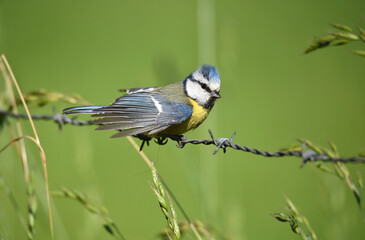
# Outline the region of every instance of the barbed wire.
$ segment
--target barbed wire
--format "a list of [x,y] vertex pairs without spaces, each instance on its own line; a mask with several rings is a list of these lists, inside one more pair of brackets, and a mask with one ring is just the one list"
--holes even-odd
[[[61,129],[63,125],[67,125],[67,124],[79,126],[94,125],[91,120],[89,121],[83,121],[77,120],[74,118],[70,118],[65,115],[61,114],[57,114],[55,113],[51,115],[31,115],[32,119],[35,120],[41,120],[52,121],[56,123],[59,127]],[[27,114],[21,113],[17,113],[7,112],[3,110],[0,109],[0,115],[2,115],[6,117],[11,117],[17,119],[28,119],[28,118]]]
[[224,153],[226,152],[226,148],[232,148],[236,150],[239,150],[266,157],[278,157],[293,156],[302,158],[302,167],[306,163],[312,161],[335,162],[341,162],[345,163],[349,162],[356,163],[365,163],[365,157],[336,158],[332,158],[325,154],[319,154],[312,150],[305,150],[306,145],[303,143],[303,151],[279,151],[275,152],[263,151],[255,148],[251,148],[247,146],[241,146],[232,142],[236,134],[235,132],[230,139],[226,138],[221,138],[215,139],[211,130],[208,130],[212,140],[187,139],[183,136],[181,141],[172,137],[171,139],[178,143],[178,147],[182,148],[188,143],[195,144],[214,145],[217,147],[213,153],[214,155],[220,150],[218,149],[223,149]]
[[[226,138],[215,138],[211,130],[208,130],[211,138],[207,140],[193,139],[188,139],[184,136],[172,136],[166,135],[162,136],[155,141],[157,144],[162,145],[166,144],[168,138],[177,143],[177,147],[182,148],[187,144],[200,145],[198,144],[209,145],[213,145],[217,146],[213,153],[216,154],[221,148],[225,154],[227,148],[239,150],[266,157],[281,157],[290,156],[299,157],[303,160],[301,166],[304,166],[308,162],[312,162],[319,161],[336,163],[334,162],[351,163],[365,163],[365,157],[339,157],[337,158],[331,157],[326,154],[320,154],[312,150],[307,150],[305,142],[303,144],[302,151],[278,151],[274,152],[264,151],[255,148],[251,148],[247,146],[243,146],[233,143],[234,137],[236,136],[236,132],[232,135],[230,139]],[[98,125],[93,123],[93,121],[85,121],[77,120],[74,118],[70,118],[65,115],[55,113],[51,115],[32,115],[32,120],[39,120],[54,121],[62,130],[62,126],[68,124],[77,126]],[[27,115],[22,113],[16,114],[11,112],[7,112],[0,109],[0,115],[17,119],[28,119]],[[143,141],[147,141],[144,138]]]

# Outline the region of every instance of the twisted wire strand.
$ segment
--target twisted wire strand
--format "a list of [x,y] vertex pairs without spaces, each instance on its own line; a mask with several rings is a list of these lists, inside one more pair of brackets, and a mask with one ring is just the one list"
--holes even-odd
[[275,152],[263,151],[255,148],[251,148],[247,146],[241,146],[232,142],[235,135],[235,132],[231,138],[232,139],[225,138],[221,138],[215,139],[211,131],[209,130],[212,140],[187,139],[184,136],[181,141],[174,138],[170,138],[178,143],[178,147],[182,148],[188,143],[194,144],[213,145],[217,146],[217,147],[213,154],[216,154],[221,148],[225,152],[227,147],[232,149],[239,150],[266,157],[280,157],[291,156],[298,157],[302,158],[302,167],[306,163],[310,161],[314,162],[315,161],[331,162],[354,163],[365,163],[365,157],[352,157],[346,158],[342,157],[338,158],[332,158],[324,154],[319,154],[311,150],[307,150],[301,151],[279,151]]
[[[210,129],[209,132],[211,140],[189,139],[183,136],[163,136],[162,140],[155,141],[157,143],[162,145],[166,143],[163,140],[168,138],[172,140],[177,142],[179,148],[183,148],[187,144],[200,145],[198,144],[209,145],[215,145],[217,149],[212,153],[215,154],[222,148],[225,154],[227,148],[231,148],[237,150],[239,150],[266,157],[280,157],[291,156],[298,157],[302,158],[302,167],[308,162],[312,162],[319,161],[327,162],[358,163],[365,163],[365,157],[352,157],[344,158],[346,157],[333,158],[325,154],[319,154],[311,150],[306,150],[304,145],[303,151],[279,151],[275,152],[263,151],[255,148],[251,148],[247,146],[243,146],[233,143],[233,140],[236,134],[235,132],[230,139],[226,138],[214,138],[213,134]],[[65,115],[59,114],[55,114],[51,115],[32,115],[33,120],[41,120],[52,121],[58,124],[59,128],[61,129],[63,125],[69,124],[77,126],[96,125],[91,121],[81,121],[74,118],[70,118]],[[27,115],[22,113],[16,114],[11,112],[7,112],[0,109],[0,115],[17,119],[28,119]]]
[[[89,121],[82,121],[67,117],[66,115],[58,114],[54,114],[52,115],[31,115],[33,120],[43,120],[50,121],[50,120],[58,124],[61,128],[62,126],[67,124],[79,126],[90,125],[94,125],[91,120]],[[0,109],[0,116],[2,115],[6,117],[9,117],[17,119],[28,119],[27,115],[22,113],[16,114],[11,112],[7,112]]]

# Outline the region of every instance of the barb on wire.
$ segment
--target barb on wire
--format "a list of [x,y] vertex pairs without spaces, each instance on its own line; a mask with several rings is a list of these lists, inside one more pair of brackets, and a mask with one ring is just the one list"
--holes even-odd
[[232,142],[236,134],[235,132],[230,139],[226,138],[221,138],[215,139],[211,130],[208,130],[212,140],[188,139],[184,137],[177,139],[173,137],[169,138],[178,143],[178,147],[183,148],[187,143],[196,144],[213,145],[218,146],[212,154],[216,154],[222,148],[225,154],[227,148],[232,148],[236,150],[240,150],[245,152],[249,152],[253,154],[260,155],[266,157],[276,157],[293,156],[302,158],[302,167],[308,162],[322,161],[325,162],[341,162],[346,163],[350,162],[355,163],[365,163],[365,158],[361,157],[339,158],[331,157],[325,154],[318,154],[317,152],[310,150],[306,150],[304,146],[301,151],[282,151],[272,152],[264,151],[246,146],[241,146]]
[[[233,143],[234,137],[236,136],[236,132],[232,135],[230,139],[226,138],[215,138],[211,130],[208,130],[211,138],[210,140],[188,139],[184,136],[176,136],[164,135],[157,139],[156,144],[165,145],[167,139],[171,139],[172,141],[176,141],[179,148],[183,148],[187,144],[192,144],[196,145],[200,144],[207,145],[213,145],[217,146],[213,153],[214,155],[222,148],[224,153],[230,148],[266,157],[282,157],[289,156],[300,157],[302,160],[302,167],[308,162],[315,162],[319,161],[337,163],[335,162],[350,163],[365,163],[365,157],[350,157],[346,158],[342,157],[334,157],[324,153],[319,153],[315,151],[306,149],[306,144],[303,143],[303,146],[301,150],[275,151],[277,152],[262,151],[258,149],[247,147],[249,146],[243,146]],[[33,120],[48,120],[57,123],[60,129],[67,124],[79,126],[92,125],[96,125],[91,121],[82,121],[71,118],[61,114],[56,114],[54,110],[54,115],[32,115]],[[28,119],[27,114],[17,114],[0,110],[0,116],[10,117],[20,119]],[[148,140],[146,140],[148,145]]]
[[[55,122],[59,127],[61,129],[63,125],[69,124],[72,125],[80,126],[87,125],[93,125],[92,121],[83,121],[77,120],[74,118],[70,118],[64,115],[60,114],[56,114],[54,109],[54,114],[50,115],[31,115],[33,120],[46,120]],[[9,117],[19,119],[28,119],[27,115],[22,113],[16,114],[11,112],[7,112],[3,110],[0,109],[0,116]]]

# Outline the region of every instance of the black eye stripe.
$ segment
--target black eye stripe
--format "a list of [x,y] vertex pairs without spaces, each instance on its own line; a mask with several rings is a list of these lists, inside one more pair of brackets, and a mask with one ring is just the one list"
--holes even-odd
[[193,82],[195,82],[199,84],[203,89],[210,93],[213,91],[207,86],[209,85],[206,84],[201,82],[196,80],[196,79],[191,78],[190,80]]

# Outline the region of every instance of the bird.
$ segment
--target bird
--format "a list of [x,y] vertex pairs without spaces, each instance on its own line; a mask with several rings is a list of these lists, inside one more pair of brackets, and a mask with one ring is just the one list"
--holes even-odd
[[133,136],[143,140],[140,150],[143,148],[143,144],[153,138],[157,138],[168,136],[179,136],[191,130],[196,128],[206,119],[213,107],[217,99],[221,98],[220,91],[220,79],[218,71],[214,66],[208,65],[201,65],[198,69],[190,74],[182,81],[174,83],[161,87],[151,87],[124,89],[120,90],[124,95],[114,100],[111,105],[70,107],[63,110],[63,114],[88,114],[99,119],[91,120],[91,123],[100,126],[95,130],[117,130],[118,132],[110,137],[115,138]]

